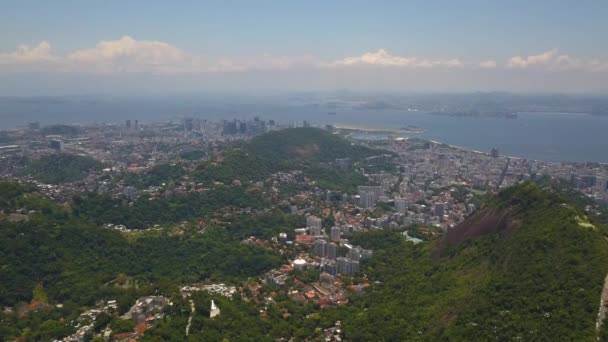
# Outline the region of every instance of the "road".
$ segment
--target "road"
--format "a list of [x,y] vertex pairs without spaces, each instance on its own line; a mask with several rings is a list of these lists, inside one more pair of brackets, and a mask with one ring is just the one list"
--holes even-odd
[[194,315],[195,311],[195,307],[194,303],[192,299],[189,300],[191,311],[191,313],[188,320],[188,324],[187,324],[185,333],[187,337],[189,335],[190,327],[191,327],[192,319]]

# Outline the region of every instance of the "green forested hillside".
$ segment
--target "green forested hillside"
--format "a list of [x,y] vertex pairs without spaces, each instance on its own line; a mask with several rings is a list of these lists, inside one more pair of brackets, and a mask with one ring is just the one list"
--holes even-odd
[[[93,201],[86,204],[92,207],[78,208],[79,212],[71,212],[55,205],[35,192],[28,186],[0,182],[0,210],[10,212],[17,208],[24,208],[36,210],[27,221],[13,222],[0,218],[0,280],[0,305],[11,305],[32,300],[33,290],[37,284],[42,284],[47,291],[49,301],[57,303],[90,304],[101,298],[121,295],[122,291],[107,284],[122,273],[151,286],[167,283],[174,285],[209,278],[230,279],[257,275],[281,262],[282,258],[266,250],[241,244],[240,240],[257,229],[266,230],[273,233],[289,231],[302,224],[299,217],[286,215],[279,211],[261,215],[252,214],[238,219],[226,228],[211,226],[202,233],[196,230],[189,230],[179,234],[170,234],[170,230],[149,233],[133,239],[118,232],[102,228],[94,224],[96,220],[88,217],[86,213],[97,216],[96,210],[107,211],[115,205],[110,201],[107,207],[95,207]],[[231,194],[219,191],[202,197],[198,200],[207,205],[222,205],[217,196],[230,201]],[[244,194],[235,192],[233,200],[247,200]],[[131,211],[146,210],[135,206]],[[161,211],[174,213],[166,207]],[[191,203],[193,209],[197,203]]]
[[56,225],[50,222],[32,221],[25,223],[0,222],[0,276],[4,279],[0,286],[0,305],[14,305],[19,302],[29,302],[32,298],[32,292],[37,283],[43,284],[51,301],[57,303],[70,303],[91,305],[98,299],[121,295],[120,290],[106,284],[122,273],[134,277],[144,284],[162,282],[164,278],[174,284],[210,278],[253,276],[279,264],[280,258],[261,249],[242,245],[221,229],[212,229],[205,234],[189,234],[184,236],[150,235],[129,242],[121,233],[90,226],[78,221],[70,221]]
[[582,211],[568,204],[557,194],[545,192],[534,184],[525,184],[504,191],[474,215],[441,240],[431,244],[414,246],[391,238],[392,233],[385,233],[385,239],[361,237],[357,241],[364,245],[384,240],[385,247],[374,251],[374,258],[368,265],[369,274],[380,282],[368,296],[361,298],[345,317],[345,329],[349,340],[360,341],[435,340],[504,340],[595,341],[595,322],[604,278],[608,270],[608,244],[604,227],[590,225]]
[[[479,210],[439,239],[416,245],[406,241],[397,231],[374,231],[352,235],[351,243],[373,249],[373,257],[361,267],[371,286],[364,294],[351,294],[348,307],[322,308],[309,304],[299,304],[284,296],[275,297],[277,303],[268,306],[268,318],[260,318],[256,306],[236,298],[232,301],[214,297],[222,306],[222,316],[210,321],[205,310],[211,297],[203,295],[194,298],[198,310],[193,319],[193,338],[209,339],[258,340],[292,337],[299,341],[311,336],[320,337],[322,330],[340,320],[345,341],[466,341],[507,340],[542,341],[596,341],[595,324],[604,278],[608,272],[608,242],[606,229],[562,195],[559,189],[525,183],[505,190],[488,200]],[[74,317],[82,305],[91,305],[99,299],[117,298],[122,312],[138,297],[153,293],[176,294],[176,286],[204,279],[245,281],[285,262],[285,257],[264,249],[240,243],[242,238],[253,235],[267,238],[303,225],[302,218],[275,211],[262,214],[237,215],[229,222],[207,228],[204,234],[194,229],[177,235],[166,231],[129,237],[94,225],[95,218],[116,205],[93,201],[88,208],[77,205],[74,212],[54,206],[27,186],[0,182],[0,205],[3,210],[10,211],[24,206],[36,210],[25,222],[0,221],[0,305],[18,306],[18,302],[29,302],[42,291],[50,303],[63,303],[63,309],[21,320],[14,315],[4,315],[0,323],[0,335],[17,337],[27,327],[33,327],[37,335],[46,331],[42,323],[53,326],[47,336],[63,336],[66,325],[59,319]],[[177,299],[176,305],[168,318],[145,334],[145,340],[183,340],[185,325],[190,314],[188,301]],[[282,317],[285,309],[292,315],[288,320]],[[126,278],[132,285],[122,286]]]
[[[285,320],[273,312],[265,320],[258,317],[252,307],[239,301],[220,301],[226,309],[226,314],[213,320],[206,318],[206,309],[201,307],[193,322],[197,328],[192,337],[214,340],[261,340],[289,336],[299,340],[314,336],[337,320],[341,320],[345,341],[358,341],[596,341],[595,322],[604,278],[608,270],[608,244],[604,227],[591,226],[580,210],[564,201],[558,194],[545,191],[533,184],[525,184],[504,191],[451,233],[438,240],[416,245],[406,241],[396,231],[373,231],[352,236],[351,242],[374,250],[374,257],[362,267],[373,285],[367,294],[350,296],[351,305],[338,308],[318,309],[287,302],[281,304],[289,307],[294,319]],[[180,303],[184,308],[173,317],[146,334],[145,341],[184,339],[183,328],[188,318],[187,303]],[[195,298],[195,302],[208,305],[210,298]]]
[[161,224],[174,223],[186,220],[204,218],[215,210],[228,206],[259,209],[268,203],[260,192],[247,191],[240,187],[219,186],[203,192],[157,198],[151,198],[147,196],[140,197],[130,205],[128,201],[94,193],[88,193],[74,197],[73,210],[76,217],[90,220],[97,224],[120,224],[132,229],[139,229],[146,228],[154,224]]
[[357,186],[366,183],[365,177],[351,170],[343,170],[339,172],[328,168],[319,167],[321,162],[332,162],[338,158],[349,158],[355,162],[360,161],[367,157],[381,153],[376,150],[353,144],[343,138],[334,135],[330,132],[315,128],[294,128],[271,132],[255,137],[248,143],[239,148],[232,149],[224,153],[218,160],[205,162],[201,164],[195,176],[197,180],[204,182],[218,181],[228,183],[236,179],[243,181],[258,181],[263,180],[271,174],[278,171],[303,170],[306,176],[318,182],[323,186],[332,190],[351,191]]
[[260,157],[274,162],[312,160],[321,161],[332,161],[337,158],[350,158],[354,160],[359,160],[379,153],[377,151],[357,145],[352,144],[346,140],[327,131],[315,128],[295,128],[275,131],[255,137],[247,146],[248,150]]
[[178,164],[157,164],[148,171],[142,174],[131,174],[126,177],[126,183],[130,185],[138,187],[159,186],[164,183],[167,183],[179,181],[186,173],[182,165]]
[[71,154],[61,153],[62,154],[48,155],[31,161],[26,168],[26,172],[36,179],[43,182],[48,183],[55,184],[79,180],[85,177],[90,171],[100,169],[102,164],[93,158]]

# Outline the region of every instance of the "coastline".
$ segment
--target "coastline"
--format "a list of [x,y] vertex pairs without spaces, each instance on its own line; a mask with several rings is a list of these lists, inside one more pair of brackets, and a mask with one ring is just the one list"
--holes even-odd
[[414,129],[392,128],[384,128],[359,125],[339,124],[335,124],[332,126],[336,129],[344,130],[357,131],[364,133],[368,132],[369,133],[380,133],[413,134],[420,134],[425,132],[426,130],[421,128],[419,129]]
[[[608,166],[608,162],[589,162],[591,161],[586,162],[568,161],[557,161],[541,159],[537,159],[520,157],[515,156],[503,155],[498,156],[510,159],[523,160],[528,160],[538,162],[556,163],[569,164],[576,164],[595,163],[604,166]],[[441,145],[445,145],[451,148],[464,151],[475,153],[477,154],[490,155],[490,153],[459,146],[446,143],[435,140],[420,138],[426,140],[434,144]]]
[[[419,131],[412,131],[390,128],[384,128],[361,125],[339,124],[334,124],[334,129],[352,131],[352,133],[360,132],[361,133],[373,133],[400,134],[421,134],[427,131],[422,129]],[[501,154],[500,157],[518,160],[528,160],[538,162],[573,164],[596,163],[604,166],[608,166],[608,162],[592,161],[582,161],[560,160],[540,159],[530,158]],[[417,138],[425,140],[438,145],[444,145],[459,150],[486,155],[490,155],[490,153],[448,143],[422,137],[415,137]],[[575,115],[589,115],[580,113]],[[412,137],[403,137],[406,139],[410,139]],[[393,139],[393,137],[386,137],[389,139]],[[561,115],[571,114],[569,113],[565,113]],[[533,115],[536,113],[529,113]]]

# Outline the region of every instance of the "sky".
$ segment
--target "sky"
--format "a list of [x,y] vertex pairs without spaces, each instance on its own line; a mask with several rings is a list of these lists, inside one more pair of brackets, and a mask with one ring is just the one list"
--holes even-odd
[[114,93],[145,94],[209,91],[243,91],[250,92],[349,89],[370,91],[443,92],[491,91],[589,93],[608,94],[608,19],[608,0],[550,0],[368,1],[318,1],[256,0],[242,1],[132,1],[3,0],[0,4],[0,95],[40,95]]

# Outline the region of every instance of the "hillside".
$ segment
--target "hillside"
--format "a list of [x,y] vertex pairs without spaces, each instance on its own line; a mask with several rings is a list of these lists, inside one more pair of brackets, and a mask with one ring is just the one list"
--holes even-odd
[[228,183],[235,179],[242,181],[258,181],[263,180],[273,173],[279,171],[303,170],[309,178],[313,179],[326,188],[343,191],[351,191],[357,186],[365,183],[367,178],[351,170],[338,170],[334,168],[322,167],[321,163],[329,163],[338,158],[349,158],[355,162],[359,162],[368,157],[382,152],[358,145],[352,144],[344,138],[334,135],[330,132],[315,128],[294,128],[271,132],[256,137],[241,147],[225,151],[218,159],[202,163],[199,167],[195,176],[197,180],[204,182],[218,181]]
[[55,184],[79,180],[83,178],[91,171],[101,169],[102,164],[94,159],[89,157],[64,153],[61,154],[49,155],[31,161],[27,166],[25,172],[29,174],[37,180],[47,183]]
[[524,184],[504,191],[469,218],[435,243],[413,246],[397,240],[361,238],[361,243],[377,241],[392,241],[374,253],[374,259],[368,266],[368,272],[383,283],[374,287],[370,295],[362,299],[345,319],[345,329],[349,340],[424,340],[564,340],[591,341],[596,339],[595,323],[603,282],[608,270],[608,245],[605,228],[590,222],[581,210],[563,200],[559,195],[542,190],[534,184]]
[[[29,220],[14,222],[0,217],[0,278],[8,280],[0,284],[0,305],[14,305],[22,301],[29,302],[35,285],[42,283],[48,293],[49,301],[82,305],[90,305],[97,299],[110,295],[118,296],[124,293],[107,284],[121,273],[138,278],[141,283],[157,283],[167,279],[174,281],[191,281],[213,277],[236,278],[256,275],[278,264],[279,258],[265,250],[240,244],[240,240],[259,226],[269,231],[286,229],[301,224],[296,218],[274,212],[264,215],[249,216],[246,222],[235,221],[235,228],[226,230],[212,227],[204,234],[191,231],[182,234],[170,235],[165,232],[145,234],[136,239],[130,239],[116,231],[101,228],[93,224],[79,213],[73,213],[35,193],[33,188],[12,183],[0,182],[0,211],[11,212],[19,207],[38,212],[29,216]],[[213,202],[213,198],[207,198],[207,202]]]
[[328,162],[333,161],[337,158],[350,158],[354,160],[359,160],[379,153],[377,151],[357,145],[352,144],[343,138],[335,135],[328,131],[315,128],[295,128],[275,131],[255,137],[247,146],[245,149],[264,159],[277,162],[284,161],[299,161],[312,160],[324,162]]

